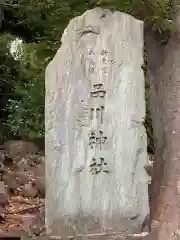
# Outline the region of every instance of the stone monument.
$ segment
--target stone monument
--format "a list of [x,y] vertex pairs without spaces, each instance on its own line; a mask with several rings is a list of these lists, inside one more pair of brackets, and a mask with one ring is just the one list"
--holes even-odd
[[144,168],[148,162],[147,149],[147,138],[145,128],[143,124],[145,119],[144,76],[142,68],[143,60],[143,22],[131,16],[121,12],[114,12],[99,8],[95,8],[86,12],[82,15],[71,20],[62,37],[62,44],[54,58],[49,64],[46,71],[46,108],[45,112],[46,128],[46,214],[47,234],[54,236],[76,236],[86,234],[97,234],[101,235],[112,232],[135,233],[139,232],[143,221],[149,213],[148,184],[149,178]]

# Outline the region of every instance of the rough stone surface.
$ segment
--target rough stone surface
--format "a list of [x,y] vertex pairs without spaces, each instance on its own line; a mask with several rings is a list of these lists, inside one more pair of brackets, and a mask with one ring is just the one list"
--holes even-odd
[[37,189],[40,196],[44,198],[45,198],[45,181],[44,177],[40,177],[37,179],[36,180],[34,184],[36,188]]
[[4,150],[0,150],[0,163],[3,163],[5,159],[5,155]]
[[15,140],[9,140],[4,143],[5,150],[9,153],[9,157],[14,158],[17,156],[22,157],[26,156],[26,154],[31,154],[36,153],[40,150],[39,149],[34,143],[29,141]]
[[85,13],[81,16],[74,19],[70,22],[62,37],[62,45],[52,61],[47,67],[46,76],[46,200],[46,215],[47,233],[56,236],[71,236],[80,233],[92,233],[108,231],[117,231],[137,233],[140,229],[142,223],[149,212],[148,191],[148,183],[149,179],[144,167],[148,163],[146,131],[143,124],[145,116],[144,83],[144,77],[142,68],[143,60],[143,23],[127,14],[96,8]]
[[8,195],[6,190],[4,184],[0,182],[0,206],[2,206],[2,207],[7,205],[8,203]]
[[32,223],[31,228],[31,232],[34,233],[32,234],[36,236],[41,235],[41,236],[46,234],[45,227],[45,223],[44,225],[45,219],[45,214],[44,209],[41,209],[39,213],[36,216],[33,222]]
[[30,183],[26,184],[25,183],[24,189],[23,187],[22,193],[24,197],[30,197],[35,198],[33,197],[37,196],[38,192],[36,188]]

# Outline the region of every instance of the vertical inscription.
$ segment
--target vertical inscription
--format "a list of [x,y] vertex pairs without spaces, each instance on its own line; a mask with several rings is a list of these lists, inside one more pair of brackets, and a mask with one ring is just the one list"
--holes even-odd
[[107,137],[103,135],[103,131],[100,130],[98,135],[97,136],[96,132],[91,132],[89,135],[89,145],[92,149],[97,148],[101,149],[99,150],[103,149],[103,145],[104,145],[107,139]]
[[100,172],[109,173],[109,170],[107,168],[107,164],[102,156],[100,159],[100,162],[98,162],[96,158],[94,158],[92,159],[92,163],[90,165],[90,172],[92,172],[92,175],[99,174]]
[[107,72],[108,66],[107,68],[108,58],[107,60],[108,53],[106,49],[103,49],[101,50],[102,62],[104,65],[101,69],[103,72],[103,73],[107,74]]
[[97,84],[94,84],[93,87],[93,91],[91,91],[91,97],[95,97],[96,98],[101,97],[99,98],[104,98],[106,94],[106,92],[103,87],[103,84],[101,83]]
[[[90,149],[97,151],[100,152],[100,157],[96,157],[96,153],[95,155],[92,159],[89,168],[90,166],[90,171],[92,175],[96,175],[103,172],[105,173],[109,173],[108,166],[108,164],[104,158],[103,153],[101,157],[101,153],[104,148],[105,143],[106,145],[107,138],[104,134],[102,128],[104,121],[104,115],[105,107],[100,100],[101,99],[105,99],[106,95],[106,91],[104,88],[104,84],[102,83],[95,83],[97,84],[93,84],[92,89],[90,93],[90,96],[94,103],[93,107],[90,107],[90,120],[96,120],[96,131],[90,131],[89,136],[89,145]],[[106,49],[102,49],[101,51],[102,61],[103,64],[107,64],[107,58],[106,58],[108,53]],[[95,63],[91,60],[90,64],[91,72],[95,71]],[[89,55],[91,55],[94,53],[91,51],[89,51]],[[104,71],[108,68],[106,67],[105,66]]]
[[[96,117],[98,124],[103,124],[104,112],[104,106],[100,105],[101,106],[94,107],[90,109],[90,119],[93,120],[95,116]],[[98,83],[100,84],[95,84],[94,83],[93,88],[91,92],[91,97],[93,98],[97,98],[104,99],[106,95],[106,91],[105,91],[102,83]]]
[[92,59],[89,64],[89,69],[87,70],[91,73],[93,73],[95,71],[95,67],[96,67],[95,63]]
[[[93,59],[90,59],[89,65],[88,68],[88,73],[90,73],[90,74],[95,72],[96,66],[96,65]],[[95,54],[91,48],[88,52],[88,55],[91,57],[95,56]]]

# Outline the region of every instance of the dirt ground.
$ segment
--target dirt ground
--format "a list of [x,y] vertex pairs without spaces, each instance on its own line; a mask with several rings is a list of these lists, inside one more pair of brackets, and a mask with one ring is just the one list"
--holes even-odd
[[36,236],[40,236],[45,235],[45,220],[44,211],[45,194],[44,171],[44,158],[43,154],[33,153],[32,151],[29,155],[28,150],[24,155],[19,152],[14,155],[12,154],[2,147],[1,146],[0,153],[0,235],[8,234],[13,235],[27,234],[29,237]]

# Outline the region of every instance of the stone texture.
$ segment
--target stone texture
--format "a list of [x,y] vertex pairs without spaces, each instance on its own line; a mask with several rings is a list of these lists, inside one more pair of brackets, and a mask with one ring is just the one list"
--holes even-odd
[[4,162],[5,158],[5,151],[4,150],[0,150],[0,164]]
[[146,132],[143,124],[145,116],[144,83],[144,75],[141,66],[143,62],[143,23],[129,15],[123,13],[95,8],[72,20],[66,29],[62,37],[62,44],[54,58],[47,68],[46,75],[46,197],[46,215],[47,233],[56,236],[65,236],[88,233],[111,231],[116,231],[136,233],[140,230],[142,222],[149,213],[148,190],[148,184],[149,178],[144,168],[148,161]]
[[[45,228],[45,213],[44,209],[41,209],[39,213],[36,214],[36,216],[31,225],[31,231],[33,235],[34,236],[34,235],[37,236],[41,236],[46,235]],[[34,237],[32,238],[34,239]]]
[[0,183],[0,206],[4,207],[5,206],[7,205],[9,200],[7,192],[5,187],[3,183],[1,181]]
[[39,149],[34,143],[29,141],[15,140],[9,140],[4,143],[4,146],[7,153],[8,151],[9,157],[14,158],[17,156],[20,157],[20,156],[23,157],[27,155],[25,154],[33,154],[38,152],[39,150]]
[[33,197],[37,196],[38,192],[36,188],[31,184],[33,183],[27,183],[26,185],[25,183],[24,189],[23,187],[22,193],[24,197],[28,197],[35,198]]
[[36,180],[34,183],[35,186],[38,191],[40,197],[46,198],[45,197],[45,181],[44,177],[40,177],[37,179]]

